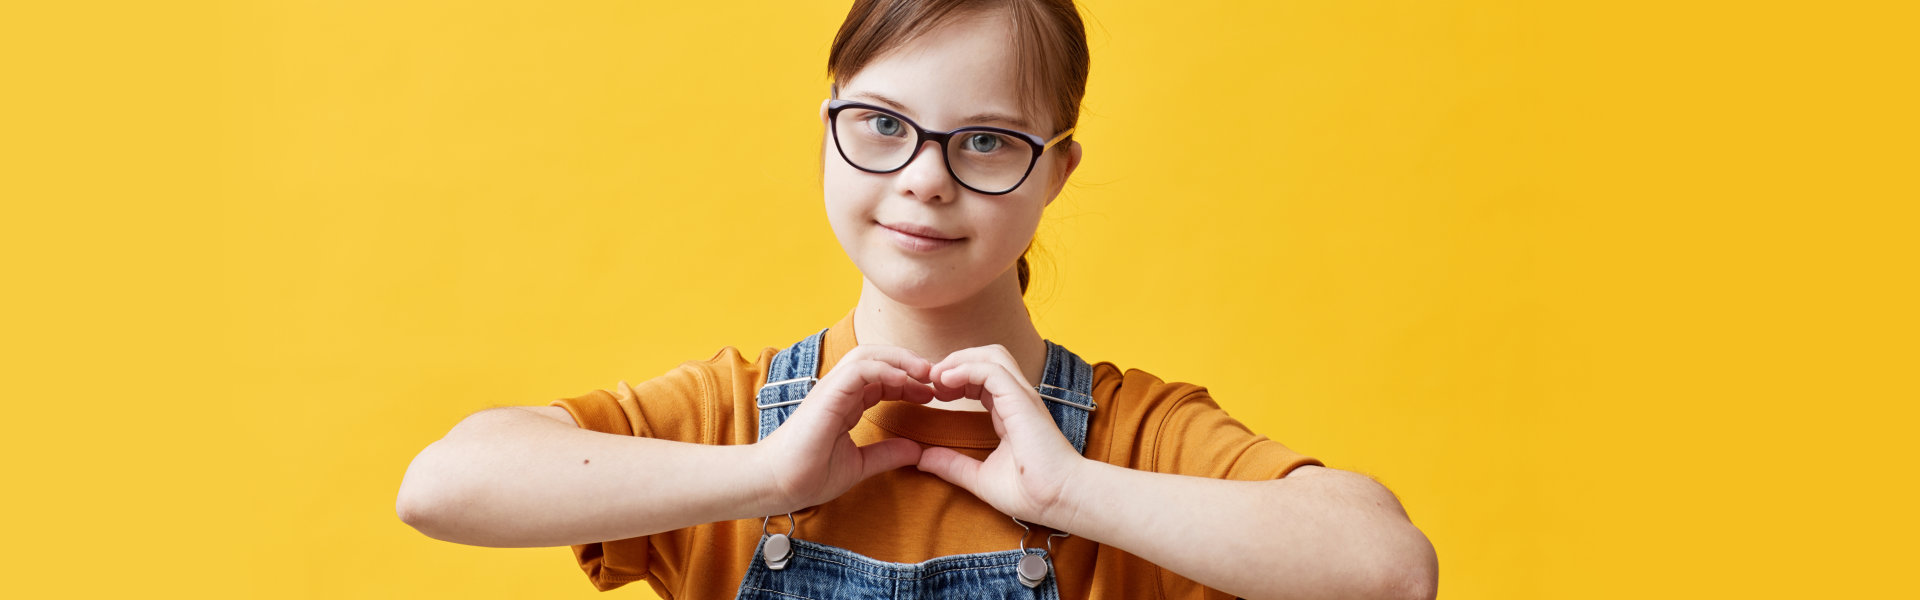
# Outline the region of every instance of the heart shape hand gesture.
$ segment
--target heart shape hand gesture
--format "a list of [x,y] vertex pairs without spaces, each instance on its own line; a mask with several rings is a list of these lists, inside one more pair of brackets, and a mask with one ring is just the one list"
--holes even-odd
[[[776,503],[789,512],[835,499],[862,479],[911,464],[973,493],[1003,513],[1024,521],[1053,525],[1067,522],[1063,492],[1085,461],[1058,429],[1037,393],[1006,349],[996,344],[956,351],[935,365],[902,348],[864,344],[849,352],[814,386],[793,415],[781,427],[757,444],[761,465],[768,469]],[[892,438],[856,447],[849,434],[867,409],[886,399],[922,403],[963,399],[978,399],[987,410],[1001,443],[983,462],[943,447],[922,448],[910,439]]]

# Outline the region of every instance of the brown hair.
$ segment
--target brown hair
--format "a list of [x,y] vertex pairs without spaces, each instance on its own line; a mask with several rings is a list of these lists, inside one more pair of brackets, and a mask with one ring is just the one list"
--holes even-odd
[[[1011,37],[1019,78],[1016,91],[1030,114],[1052,117],[1053,131],[1032,132],[1044,137],[1076,125],[1091,63],[1083,23],[1072,0],[856,0],[835,37],[828,59],[828,75],[836,82],[846,81],[879,56],[952,19],[1001,9],[1008,10],[1012,23]],[[1023,295],[1030,281],[1030,267],[1024,252],[1016,266]],[[1054,148],[1064,150],[1071,142],[1070,136]]]

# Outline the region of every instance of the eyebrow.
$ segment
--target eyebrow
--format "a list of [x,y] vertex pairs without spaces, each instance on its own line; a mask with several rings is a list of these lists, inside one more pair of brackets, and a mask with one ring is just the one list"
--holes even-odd
[[[1030,132],[1032,128],[1029,123],[1019,117],[998,113],[987,112],[979,113],[962,120],[962,123],[1004,123],[1024,132]],[[904,113],[911,112],[903,103],[878,93],[867,91],[859,91],[848,94],[849,97],[856,96],[861,96],[888,106],[893,109]]]

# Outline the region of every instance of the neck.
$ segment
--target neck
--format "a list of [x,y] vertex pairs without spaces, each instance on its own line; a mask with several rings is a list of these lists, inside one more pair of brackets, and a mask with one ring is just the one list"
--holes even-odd
[[998,344],[1006,348],[1021,368],[1022,374],[1031,384],[1038,385],[1043,372],[1046,351],[1044,341],[1033,324],[1019,290],[1017,276],[1011,271],[972,297],[950,305],[935,307],[914,307],[898,303],[865,280],[854,317],[854,330],[858,344],[878,344],[902,347],[936,364],[952,352],[974,347]]

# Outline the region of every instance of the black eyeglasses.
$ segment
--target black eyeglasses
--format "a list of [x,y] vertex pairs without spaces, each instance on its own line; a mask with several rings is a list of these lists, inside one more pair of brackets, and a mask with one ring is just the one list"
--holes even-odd
[[1014,130],[981,126],[964,127],[944,132],[927,130],[895,111],[848,100],[834,99],[828,102],[828,119],[839,154],[853,167],[870,173],[889,173],[897,171],[909,164],[928,140],[939,143],[948,171],[958,183],[970,190],[987,195],[1002,195],[1017,189],[1030,174],[1039,157],[1074,131],[1070,128],[1049,139]]

